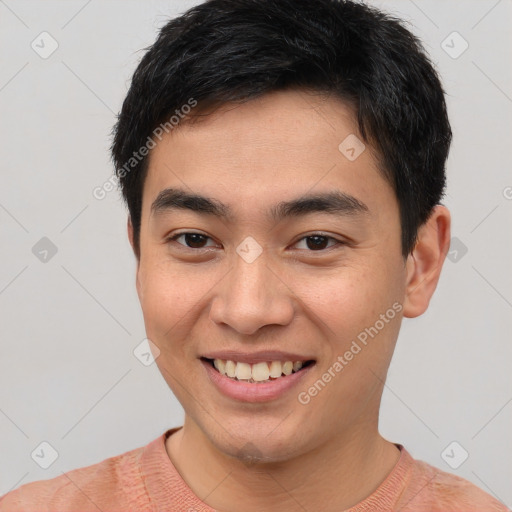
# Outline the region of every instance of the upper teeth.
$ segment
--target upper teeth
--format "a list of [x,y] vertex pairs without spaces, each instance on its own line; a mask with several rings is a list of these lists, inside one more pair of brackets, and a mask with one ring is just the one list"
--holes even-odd
[[257,382],[266,381],[270,378],[278,378],[283,374],[286,376],[301,369],[304,363],[300,361],[293,362],[289,361],[282,362],[280,361],[262,362],[251,364],[229,360],[214,359],[213,363],[216,369],[222,374],[232,378],[236,378],[239,380],[252,380]]

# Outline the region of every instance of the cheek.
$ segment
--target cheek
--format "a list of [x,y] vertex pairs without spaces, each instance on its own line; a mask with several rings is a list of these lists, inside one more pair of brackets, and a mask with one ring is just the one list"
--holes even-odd
[[174,264],[161,256],[141,261],[139,272],[140,290],[139,294],[147,336],[165,351],[170,351],[166,356],[167,360],[175,359],[179,357],[190,357],[194,349],[194,344],[189,342],[192,338],[194,331],[201,322],[201,316],[205,314],[209,293],[219,280],[219,274],[211,268],[205,267],[201,269],[194,265]]
[[373,310],[378,308],[374,303],[379,300],[380,292],[378,283],[369,277],[368,269],[343,267],[322,276],[316,276],[314,280],[298,280],[296,285],[297,295],[304,298],[303,302],[308,310],[316,317],[321,320],[329,335],[345,339],[353,334],[353,330],[373,316]]
[[180,318],[184,318],[196,300],[197,291],[197,283],[192,282],[187,274],[178,271],[167,264],[152,260],[146,260],[141,266],[139,271],[140,291],[139,296],[147,329],[160,336],[174,326]]
[[[378,339],[390,341],[385,345],[392,345],[397,333],[397,319],[403,296],[403,280],[397,266],[388,265],[381,259],[378,265],[361,265],[341,268],[314,280],[297,280],[296,287],[297,295],[304,298],[303,303],[312,320],[323,332],[334,355],[345,351],[358,336],[364,341],[366,332],[367,339],[372,339],[371,334],[375,334],[375,326],[377,322]],[[383,321],[381,315],[385,316]]]

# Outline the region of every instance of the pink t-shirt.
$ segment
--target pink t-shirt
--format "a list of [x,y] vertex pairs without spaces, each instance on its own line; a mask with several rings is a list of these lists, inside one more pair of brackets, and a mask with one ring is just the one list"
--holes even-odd
[[[73,470],[52,479],[28,483],[0,498],[0,512],[99,512],[150,512],[216,512],[197,497],[183,480],[168,456],[165,447],[166,438],[181,427],[169,430],[147,445],[107,459],[97,464]],[[468,481],[440,470],[422,461],[414,460],[402,445],[396,444],[402,454],[390,474],[370,496],[345,512],[510,512],[503,504]]]

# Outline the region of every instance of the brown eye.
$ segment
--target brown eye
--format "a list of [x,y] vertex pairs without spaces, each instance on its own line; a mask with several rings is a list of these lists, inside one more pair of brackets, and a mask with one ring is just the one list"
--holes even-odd
[[[208,240],[212,240],[208,236],[198,233],[189,232],[185,233],[181,233],[169,238],[169,241],[175,241],[181,245],[191,249],[200,249],[212,246],[205,245]],[[178,241],[179,239],[183,239],[183,241]]]
[[[296,243],[298,244],[303,243],[303,247],[298,248],[305,249],[312,251],[321,251],[326,249],[334,245],[343,245],[343,242],[329,236],[318,234],[315,234],[304,237]],[[331,245],[328,245],[331,240]]]
[[307,247],[312,250],[323,249],[325,249],[327,245],[328,241],[328,237],[320,236],[311,236],[306,238],[307,242],[306,243]]

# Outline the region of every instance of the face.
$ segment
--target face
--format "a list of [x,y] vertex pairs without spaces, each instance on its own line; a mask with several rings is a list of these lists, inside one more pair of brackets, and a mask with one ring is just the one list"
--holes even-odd
[[[380,174],[369,146],[358,156],[360,146],[338,147],[349,135],[358,133],[352,110],[336,99],[309,95],[303,91],[275,92],[244,104],[224,106],[199,123],[182,125],[165,136],[151,152],[148,173],[144,187],[137,283],[148,338],[160,349],[156,365],[185,410],[187,421],[223,453],[239,457],[253,453],[274,461],[288,460],[328,443],[376,429],[380,396],[403,313],[406,271],[401,251],[398,205],[393,190]],[[265,379],[265,367],[282,375],[286,361],[303,362],[303,368],[289,375],[261,382],[247,382],[247,378]],[[233,370],[240,380],[221,375],[209,359],[230,360],[237,364],[215,362],[220,370]]]

